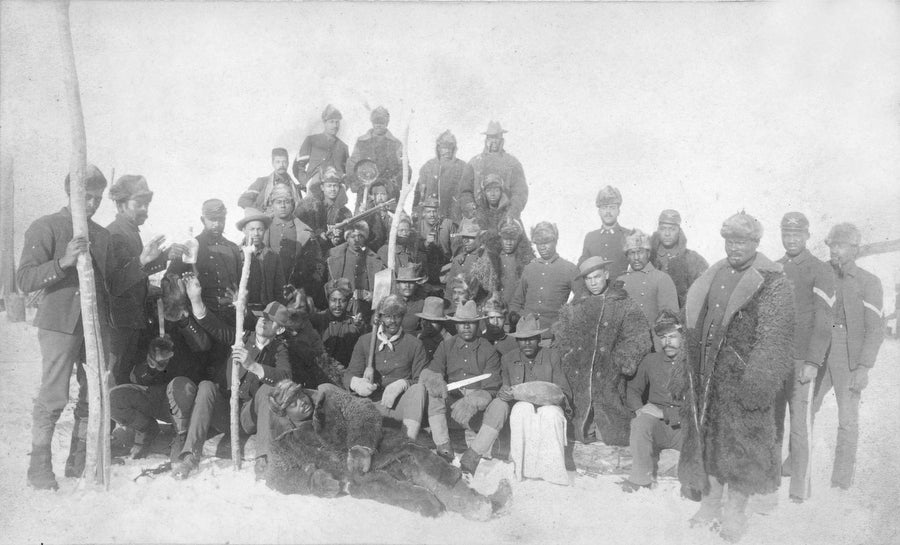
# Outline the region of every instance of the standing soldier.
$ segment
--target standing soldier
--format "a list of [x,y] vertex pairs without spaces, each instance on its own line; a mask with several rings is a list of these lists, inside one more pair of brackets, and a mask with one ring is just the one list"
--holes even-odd
[[624,283],[624,288],[645,314],[648,323],[654,323],[660,311],[666,309],[677,313],[679,309],[675,285],[670,277],[665,273],[656,269],[649,261],[651,240],[649,236],[638,229],[625,237],[625,251],[629,264],[628,270],[620,278]]
[[277,187],[283,186],[290,190],[295,201],[299,201],[301,196],[300,191],[287,173],[287,168],[289,160],[287,150],[283,148],[273,148],[272,153],[272,162],[274,170],[270,175],[258,178],[240,197],[237,205],[242,208],[251,207],[264,210],[271,197],[272,191]]
[[436,157],[429,160],[420,169],[419,177],[414,204],[418,205],[430,198],[437,200],[437,207],[439,218],[450,218],[457,223],[461,218],[459,207],[459,199],[462,188],[471,188],[474,172],[471,166],[456,156],[457,148],[457,140],[448,129],[438,137],[436,143]]
[[509,219],[501,224],[499,232],[500,238],[498,281],[499,285],[499,294],[503,302],[507,306],[511,303],[517,289],[525,267],[535,259],[535,254],[531,244],[525,234],[524,228],[519,220]]
[[[31,456],[27,476],[28,485],[36,489],[57,489],[58,485],[51,465],[51,444],[56,423],[69,398],[69,383],[74,363],[79,387],[78,399],[74,411],[76,422],[72,436],[72,449],[66,464],[66,477],[77,477],[83,472],[86,425],[88,415],[87,384],[84,367],[85,349],[76,263],[79,255],[88,253],[94,270],[101,341],[107,345],[107,284],[117,272],[110,252],[108,231],[90,219],[100,205],[107,181],[97,167],[88,164],[85,174],[85,208],[88,221],[88,236],[73,237],[72,215],[68,206],[55,213],[36,219],[26,231],[24,247],[16,277],[17,285],[25,292],[44,291],[33,323],[37,327],[42,359],[42,377],[39,392],[34,400]],[[70,194],[70,179],[67,175],[64,185],[66,193]],[[76,447],[80,454],[76,457]]]
[[662,211],[659,218],[657,231],[652,235],[650,261],[657,269],[668,274],[674,282],[677,292],[679,308],[683,308],[688,288],[708,267],[707,261],[695,251],[686,248],[686,237],[680,226],[681,222],[680,214],[674,210],[668,209]]
[[[689,288],[685,308],[689,360],[680,387],[674,387],[685,400],[682,421],[688,423],[677,473],[684,487],[702,494],[700,510],[691,518],[691,525],[713,524],[721,520],[720,536],[730,541],[738,541],[745,531],[748,495],[773,493],[780,484],[781,460],[776,438],[774,411],[776,393],[792,370],[793,308],[792,288],[781,267],[757,251],[763,225],[743,211],[727,219],[721,228],[727,258],[713,265]],[[726,485],[728,489],[724,502],[723,495]]]
[[[261,311],[274,301],[285,303],[285,296],[284,292],[285,280],[279,255],[266,246],[265,237],[272,218],[258,210],[251,208],[245,208],[245,217],[236,222],[236,227],[245,234],[243,244],[252,246],[253,250],[250,256],[251,260],[247,285],[247,315],[244,321],[245,329],[252,330],[256,323],[256,314],[252,311]],[[240,256],[242,263],[244,254]]]
[[358,211],[363,195],[363,182],[357,178],[356,167],[362,160],[369,160],[374,162],[377,168],[378,176],[376,180],[384,183],[389,198],[398,199],[400,193],[402,177],[402,144],[387,128],[390,118],[388,110],[380,106],[371,112],[370,119],[373,127],[363,135],[359,137],[347,164],[346,179],[350,189],[357,194],[356,208]]
[[822,366],[831,341],[831,316],[834,291],[832,275],[827,265],[810,253],[806,246],[809,236],[809,222],[801,212],[787,212],[781,222],[782,243],[787,253],[778,261],[793,284],[795,317],[794,324],[793,374],[789,377],[784,389],[776,400],[776,424],[783,428],[785,403],[790,403],[790,423],[789,456],[782,473],[791,475],[790,498],[796,502],[802,502],[810,496],[809,434],[811,430],[811,408],[814,380]]
[[625,236],[630,233],[630,229],[625,228],[618,224],[618,218],[622,201],[622,196],[618,189],[607,185],[598,192],[595,203],[602,222],[601,228],[590,232],[585,236],[583,251],[579,260],[579,264],[592,256],[598,256],[609,262],[608,268],[610,281],[615,281],[627,268],[628,264],[624,249]]
[[[121,295],[110,297],[110,311],[111,323],[110,336],[111,354],[109,365],[116,384],[129,384],[131,370],[138,361],[138,348],[147,323],[146,307],[150,288],[148,276],[166,269],[167,256],[158,251],[163,239],[162,235],[152,238],[145,247],[141,240],[139,227],[147,220],[149,205],[153,196],[144,177],[137,175],[124,175],[117,180],[109,191],[109,196],[116,204],[118,213],[115,220],[106,227],[109,232],[113,261],[121,269],[134,265],[141,273],[129,278],[129,284]],[[169,253],[172,257],[181,256],[184,247],[174,243]],[[159,254],[154,260],[149,259],[153,253]]]
[[522,165],[515,157],[505,151],[503,134],[508,132],[501,127],[500,122],[490,121],[485,132],[485,146],[482,153],[472,158],[469,163],[473,172],[473,183],[462,186],[460,194],[471,193],[476,203],[481,201],[482,191],[485,178],[490,174],[498,174],[502,180],[502,186],[507,190],[510,203],[508,211],[510,216],[516,219],[520,217],[528,201],[529,191]]
[[341,173],[345,173],[349,154],[349,150],[347,145],[337,137],[340,128],[342,117],[342,113],[330,104],[326,106],[321,116],[324,128],[323,133],[306,136],[293,162],[292,169],[294,176],[302,187],[306,187],[308,181],[318,169],[323,171],[325,167],[331,166]]
[[837,400],[839,422],[831,485],[846,490],[852,485],[854,476],[858,435],[859,407],[861,393],[868,383],[868,372],[874,366],[883,337],[882,307],[883,303],[882,285],[877,277],[856,265],[861,236],[854,224],[842,223],[832,227],[826,240],[830,250],[830,260],[833,271],[835,294],[830,348],[824,370],[819,374],[813,406],[813,415],[820,409],[825,395],[834,387]]

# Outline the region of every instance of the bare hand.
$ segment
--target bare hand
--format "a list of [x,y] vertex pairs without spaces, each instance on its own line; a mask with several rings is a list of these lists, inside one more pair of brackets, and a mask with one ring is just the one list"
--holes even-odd
[[374,384],[375,378],[375,374],[374,367],[371,367],[367,366],[363,374],[363,378],[367,381]]
[[356,313],[356,314],[352,316],[353,325],[354,325],[359,328],[362,328],[365,324],[362,313]]
[[168,249],[168,259],[170,260],[179,259],[186,253],[187,249],[183,244],[177,243],[173,243]]
[[188,273],[182,276],[183,282],[184,280],[185,291],[188,297],[191,302],[201,302],[201,296],[202,288],[199,281],[195,275]]
[[800,373],[797,379],[801,384],[805,384],[813,380],[817,377],[819,368],[812,364],[804,363]]
[[247,370],[254,362],[250,361],[246,361],[248,352],[246,348],[242,346],[237,347],[233,347],[231,355],[233,362],[239,364]]
[[88,251],[89,247],[89,241],[86,235],[79,235],[71,239],[67,245],[65,255],[59,259],[59,264],[61,268],[69,268],[75,265],[79,255]]
[[507,386],[500,389],[497,396],[501,401],[508,402],[514,401],[513,392],[511,387]]
[[140,258],[141,265],[145,265],[157,259],[162,252],[161,247],[165,240],[165,235],[157,235],[145,244],[141,253]]

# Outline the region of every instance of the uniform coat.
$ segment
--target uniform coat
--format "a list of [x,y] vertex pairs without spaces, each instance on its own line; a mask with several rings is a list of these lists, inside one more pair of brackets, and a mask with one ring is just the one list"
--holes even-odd
[[361,203],[363,183],[356,177],[355,169],[358,163],[366,158],[376,163],[378,170],[378,177],[375,182],[383,182],[387,192],[388,198],[398,198],[402,179],[402,143],[388,131],[382,136],[376,136],[371,129],[358,138],[353,151],[347,163],[346,180],[350,189],[357,194],[357,204]]
[[172,260],[165,275],[173,274],[178,276],[195,268],[202,290],[203,303],[212,310],[217,311],[230,306],[231,297],[230,293],[236,293],[240,279],[242,256],[240,248],[234,243],[221,236],[208,231],[204,231],[195,237],[199,245],[196,265],[185,264],[180,257]]
[[[537,257],[524,267],[513,297],[509,305],[510,312],[516,312],[522,315],[532,313],[539,317],[541,328],[549,328],[558,318],[559,310],[568,300],[575,286],[575,277],[579,274],[578,266],[556,255],[549,260]],[[549,332],[543,336],[549,337]]]
[[656,269],[651,263],[647,263],[640,271],[629,270],[620,277],[628,294],[638,305],[644,313],[649,323],[654,323],[660,310],[667,309],[677,313],[679,309],[676,288],[671,278],[665,273]]
[[415,204],[417,205],[429,197],[435,197],[438,201],[438,215],[442,218],[450,218],[455,221],[459,221],[461,217],[459,200],[462,195],[462,188],[472,188],[474,172],[471,166],[464,161],[454,156],[451,160],[443,161],[437,157],[431,159],[422,166],[419,173]]
[[124,279],[123,292],[119,295],[114,295],[110,298],[111,326],[118,328],[144,329],[147,321],[146,302],[149,291],[149,276],[166,269],[167,257],[164,252],[155,260],[143,266],[140,263],[140,257],[143,247],[138,226],[119,213],[114,221],[107,226],[110,236],[110,243],[113,261],[117,268],[134,271]]
[[294,217],[291,221],[295,238],[280,236],[284,229],[281,220],[275,218],[264,236],[263,241],[269,248],[278,253],[285,281],[297,288],[303,288],[309,296],[313,297],[317,306],[322,307],[327,304],[322,290],[325,280],[324,268],[325,259],[320,244],[311,227]]
[[522,164],[515,157],[501,149],[498,153],[489,153],[486,149],[480,154],[472,158],[469,163],[474,175],[472,185],[464,184],[459,193],[471,192],[476,202],[480,201],[483,193],[482,184],[488,174],[497,174],[502,178],[504,191],[509,197],[510,202],[509,213],[511,217],[518,219],[527,204],[529,192]]
[[602,228],[589,232],[585,237],[582,254],[578,261],[578,265],[589,257],[600,256],[612,262],[607,268],[609,272],[609,281],[612,282],[627,270],[628,263],[624,249],[625,236],[631,234],[632,230],[617,224],[611,228]]
[[285,185],[289,188],[293,196],[295,202],[299,202],[301,197],[301,193],[294,181],[286,174],[280,177],[273,172],[267,176],[257,178],[239,198],[238,205],[241,209],[250,207],[259,210],[265,210],[268,206],[269,197],[276,184]]
[[634,374],[641,360],[650,350],[651,344],[647,320],[634,301],[618,286],[611,286],[604,294],[582,298],[561,308],[558,321],[554,327],[555,341],[561,353],[563,369],[573,390],[574,413],[573,418],[575,439],[585,443],[589,413],[593,407],[593,419],[603,442],[609,445],[624,446],[628,444],[631,415],[625,404],[625,387],[627,378]]
[[317,169],[332,166],[340,173],[346,172],[346,168],[349,157],[349,148],[343,141],[336,137],[330,137],[323,133],[306,136],[293,162],[292,171],[301,186],[306,186],[309,179]]
[[793,298],[792,287],[779,265],[758,253],[731,293],[726,306],[721,326],[708,344],[708,335],[703,330],[709,294],[718,271],[731,265],[725,260],[716,263],[691,286],[686,301],[687,354],[686,371],[678,382],[673,380],[673,390],[683,396],[682,420],[687,428],[677,474],[684,485],[703,492],[708,488],[708,476],[713,476],[744,494],[775,492],[780,483],[781,453],[777,443],[774,410],[775,395],[792,370]]

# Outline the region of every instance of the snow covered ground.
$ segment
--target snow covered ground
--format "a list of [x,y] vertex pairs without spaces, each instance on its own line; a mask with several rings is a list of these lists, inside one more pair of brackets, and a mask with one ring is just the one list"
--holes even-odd
[[[17,544],[33,542],[117,543],[514,543],[719,544],[722,540],[705,530],[691,530],[686,522],[698,505],[681,499],[676,481],[663,481],[657,489],[624,495],[615,484],[619,476],[573,476],[573,486],[563,487],[538,481],[514,483],[514,502],[508,515],[485,523],[471,522],[451,513],[433,520],[370,501],[342,498],[330,500],[277,494],[254,480],[251,463],[235,474],[228,460],[205,458],[200,472],[186,481],[178,482],[166,474],[133,482],[142,469],[160,465],[161,456],[114,466],[110,492],[79,488],[77,480],[61,478],[72,422],[72,405],[63,414],[54,439],[54,465],[61,484],[58,492],[36,492],[26,487],[25,476],[30,446],[31,404],[40,380],[40,358],[35,328],[23,323],[11,324],[0,313],[0,392],[5,402],[0,419],[0,498],[0,542]],[[833,395],[828,398],[818,418],[814,442],[813,499],[799,506],[788,501],[786,486],[779,493],[780,506],[771,516],[752,515],[744,543],[882,544],[900,542],[900,526],[896,514],[900,499],[900,465],[898,461],[900,418],[896,393],[900,387],[900,342],[887,340],[862,401],[859,462],[856,485],[847,492],[829,488],[830,460],[834,446],[837,417]],[[491,493],[499,480],[512,474],[508,463],[484,462],[472,484],[482,492]]]

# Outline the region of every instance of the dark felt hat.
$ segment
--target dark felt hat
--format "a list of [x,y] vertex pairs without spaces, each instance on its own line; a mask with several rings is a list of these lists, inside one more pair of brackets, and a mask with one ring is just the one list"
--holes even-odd
[[109,195],[110,199],[116,202],[120,202],[142,198],[152,199],[153,193],[149,188],[145,177],[140,175],[122,175],[112,186],[109,191]]
[[477,322],[485,317],[479,313],[476,302],[473,299],[465,302],[462,306],[458,307],[453,315],[449,319],[455,322]]
[[430,296],[425,298],[422,312],[415,314],[417,317],[432,321],[444,321],[448,319],[444,312],[446,307],[446,301],[439,297]]
[[508,334],[517,339],[525,339],[541,335],[546,332],[550,328],[540,328],[540,320],[533,314],[529,313],[518,321],[515,332]]
[[267,229],[272,221],[272,217],[265,214],[261,211],[254,208],[249,207],[244,210],[245,216],[236,223],[238,230],[243,230],[247,223],[254,221],[260,221],[264,223]]

